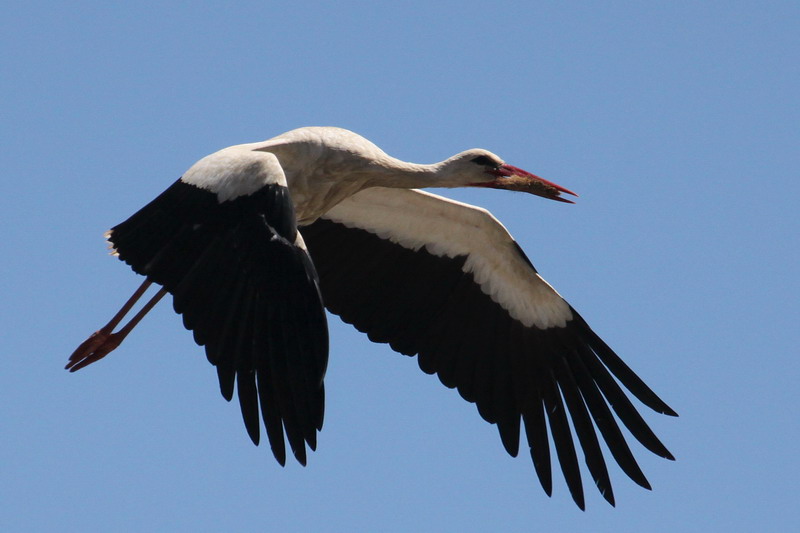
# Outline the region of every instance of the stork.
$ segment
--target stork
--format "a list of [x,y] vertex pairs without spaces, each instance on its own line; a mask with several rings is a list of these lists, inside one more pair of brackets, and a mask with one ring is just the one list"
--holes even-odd
[[[659,413],[677,416],[590,328],[581,316],[543,279],[503,225],[486,210],[418,190],[427,187],[484,187],[525,192],[565,203],[571,191],[511,165],[489,151],[473,148],[436,164],[412,164],[393,158],[363,137],[340,128],[306,126],[262,142],[232,146],[202,158],[159,196],[106,234],[113,252],[146,280],[108,324],[89,337],[70,357],[66,368],[74,372],[109,354],[166,292],[173,295],[173,307],[217,371],[222,395],[230,402],[236,389],[246,430],[255,445],[259,444],[261,418],[275,459],[284,466],[287,440],[295,459],[304,466],[323,424],[325,371],[329,352],[325,309],[401,354],[417,357],[420,368],[477,405],[480,416],[497,427],[507,453],[517,456],[522,425],[536,473],[546,494],[552,495],[550,438],[572,499],[583,510],[585,503],[573,429],[593,481],[610,505],[615,501],[597,429],[620,467],[636,484],[650,488],[621,431],[617,419],[648,450],[672,461],[672,455],[647,425],[622,388]],[[153,282],[161,288],[123,328],[113,332]]]

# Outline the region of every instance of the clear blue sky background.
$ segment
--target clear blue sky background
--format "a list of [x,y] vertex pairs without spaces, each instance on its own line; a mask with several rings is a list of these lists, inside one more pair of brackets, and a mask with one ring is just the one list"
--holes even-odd
[[[2,270],[0,308],[4,362],[0,376],[0,530],[383,531],[783,531],[800,521],[797,501],[800,332],[798,320],[800,98],[799,6],[797,2],[342,2],[30,2],[2,7],[0,41]],[[61,369],[72,349],[105,321],[142,280],[108,254],[101,234],[157,195],[197,159],[224,146],[263,139],[303,125],[338,125],[361,133],[398,158],[434,162],[467,148],[482,147],[581,194],[575,206],[497,191],[450,191],[453,197],[487,207],[506,224],[542,273],[646,381],[682,415],[677,420],[646,411],[646,418],[679,460],[670,463],[632,446],[655,490],[646,492],[612,469],[618,508],[609,507],[588,483],[587,512],[575,508],[559,475],[550,500],[539,487],[529,457],[508,458],[493,427],[480,420],[475,408],[406,359],[333,319],[326,424],[308,467],[276,465],[268,448],[250,445],[237,406],[220,398],[214,372],[168,305],[160,305],[115,354],[74,376]]]

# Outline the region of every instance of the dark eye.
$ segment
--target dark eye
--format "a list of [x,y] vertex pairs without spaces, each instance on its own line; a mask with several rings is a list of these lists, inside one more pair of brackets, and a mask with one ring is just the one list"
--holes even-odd
[[498,166],[496,162],[484,155],[480,155],[470,160],[478,165],[495,167]]

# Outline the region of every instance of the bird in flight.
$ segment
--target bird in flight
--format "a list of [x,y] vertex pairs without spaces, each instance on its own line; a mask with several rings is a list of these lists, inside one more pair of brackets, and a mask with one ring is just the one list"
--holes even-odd
[[[247,433],[258,445],[262,423],[276,460],[285,465],[287,440],[295,459],[304,466],[323,424],[325,371],[328,357],[328,335],[325,309],[401,354],[417,357],[420,368],[476,405],[481,418],[497,426],[505,451],[516,457],[523,433],[544,492],[552,495],[551,441],[571,496],[582,510],[585,506],[575,436],[594,484],[612,506],[614,497],[598,433],[622,470],[637,484],[650,488],[618,425],[619,420],[644,447],[663,458],[674,459],[643,419],[624,390],[658,413],[678,416],[639,378],[542,277],[502,224],[484,209],[418,190],[427,187],[479,187],[519,191],[570,204],[571,191],[507,163],[488,150],[471,149],[434,164],[411,164],[390,156],[368,140],[346,129],[305,126],[262,142],[231,146],[200,159],[159,196],[106,234],[114,254],[146,279],[110,322],[78,347],[65,367],[74,372],[109,354],[167,292],[173,296],[173,307],[217,371],[222,395],[230,402],[236,390]],[[124,327],[114,331],[152,283],[160,289]]]

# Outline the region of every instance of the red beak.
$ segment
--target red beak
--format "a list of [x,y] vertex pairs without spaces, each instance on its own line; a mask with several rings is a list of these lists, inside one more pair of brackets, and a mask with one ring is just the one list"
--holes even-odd
[[560,197],[561,193],[569,194],[577,197],[577,194],[565,188],[519,168],[505,164],[497,168],[488,172],[497,178],[491,182],[476,184],[474,185],[531,193],[546,198],[567,203],[574,203],[573,201]]

